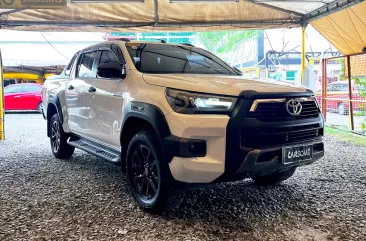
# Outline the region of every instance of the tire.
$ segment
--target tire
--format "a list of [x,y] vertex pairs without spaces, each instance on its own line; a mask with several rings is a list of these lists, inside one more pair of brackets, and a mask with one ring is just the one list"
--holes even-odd
[[[170,174],[168,164],[163,161],[163,153],[158,141],[152,131],[141,131],[134,135],[128,146],[126,158],[126,178],[131,193],[140,208],[147,212],[154,213],[159,213],[167,209],[172,205],[174,205],[179,201],[173,193],[179,192],[180,189],[175,186],[174,181]],[[180,197],[183,197],[182,193],[180,193]],[[173,202],[172,199],[176,199]]]
[[344,103],[342,103],[342,102],[338,104],[338,113],[341,115],[347,115],[347,111],[348,112]]
[[290,178],[295,173],[296,169],[297,168],[293,168],[288,170],[287,171],[274,173],[269,175],[262,176],[252,177],[256,182],[257,183],[261,185],[274,185],[284,181]]
[[76,148],[67,144],[67,135],[63,130],[62,126],[60,122],[58,114],[54,114],[51,119],[50,122],[50,139],[51,149],[54,156],[59,159],[65,159],[70,158],[73,154],[75,149]]

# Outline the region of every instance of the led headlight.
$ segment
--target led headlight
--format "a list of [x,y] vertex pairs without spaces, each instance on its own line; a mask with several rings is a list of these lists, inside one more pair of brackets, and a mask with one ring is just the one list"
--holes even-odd
[[219,96],[214,95],[197,93],[179,90],[167,89],[166,92],[166,97],[169,103],[173,110],[179,113],[190,114],[205,114],[203,113],[212,114],[227,114],[231,112],[235,105],[236,98]]

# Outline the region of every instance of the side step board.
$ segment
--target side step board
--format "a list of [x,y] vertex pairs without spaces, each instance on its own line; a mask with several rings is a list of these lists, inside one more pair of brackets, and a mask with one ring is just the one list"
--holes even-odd
[[70,137],[67,141],[68,144],[82,150],[109,161],[114,163],[118,163],[121,161],[120,156],[121,156],[120,152],[119,152],[115,150],[104,146],[87,139],[78,137]]

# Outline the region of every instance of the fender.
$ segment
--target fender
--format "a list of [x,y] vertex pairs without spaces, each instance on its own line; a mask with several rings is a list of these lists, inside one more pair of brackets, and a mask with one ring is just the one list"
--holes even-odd
[[127,104],[124,109],[124,117],[122,122],[121,141],[123,141],[123,134],[126,129],[125,124],[129,118],[133,117],[142,119],[150,124],[153,128],[156,134],[163,149],[164,156],[166,161],[170,162],[174,156],[183,157],[201,157],[206,156],[206,141],[202,140],[194,139],[188,139],[175,136],[171,134],[168,124],[162,111],[156,106],[147,103],[137,102],[130,102],[130,104]]
[[152,126],[160,141],[163,147],[164,145],[164,139],[170,136],[171,134],[168,124],[166,120],[162,111],[156,106],[151,104],[140,102],[130,102],[130,104],[127,104],[124,109],[124,114],[122,123],[121,134],[121,141],[123,138],[123,133],[126,121],[131,117],[136,117],[144,120],[148,122]]
[[[52,105],[56,108],[57,114],[58,114],[61,125],[63,124],[63,118],[61,106],[60,101],[57,95],[53,94],[50,94],[48,100],[46,115],[47,115],[47,120],[53,117],[49,115],[50,105]],[[50,134],[49,121],[47,121],[47,135],[49,138]]]

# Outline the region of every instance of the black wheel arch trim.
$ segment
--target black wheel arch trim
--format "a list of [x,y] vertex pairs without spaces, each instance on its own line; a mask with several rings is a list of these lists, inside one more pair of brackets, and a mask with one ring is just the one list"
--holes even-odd
[[[124,110],[125,114],[122,123],[121,131],[120,135],[121,145],[122,147],[123,138],[123,134],[125,130],[125,125],[129,118],[133,117],[142,119],[150,124],[153,128],[156,134],[163,149],[164,157],[165,161],[170,162],[174,156],[183,157],[201,157],[206,155],[206,141],[202,140],[194,139],[188,139],[180,137],[175,136],[171,134],[169,126],[163,113],[160,108],[154,105],[146,103],[138,102],[131,102]],[[192,149],[188,146],[192,145],[192,144],[196,146],[196,149]]]
[[[52,93],[49,97],[46,111],[47,115],[47,120],[49,120],[53,117],[48,115],[50,105],[53,105],[56,109],[56,111],[59,117],[60,123],[62,126],[63,122],[63,117],[62,110],[61,106],[60,101],[57,95],[53,94]],[[49,121],[47,121],[47,135],[49,138],[50,134]]]

